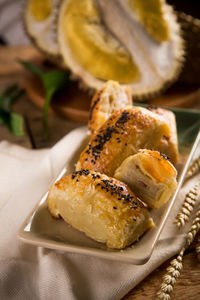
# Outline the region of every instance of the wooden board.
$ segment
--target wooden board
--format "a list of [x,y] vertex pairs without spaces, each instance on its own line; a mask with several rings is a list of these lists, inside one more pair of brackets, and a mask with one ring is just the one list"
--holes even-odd
[[[89,92],[81,90],[77,82],[70,82],[69,86],[61,93],[60,93],[53,99],[52,103],[52,107],[54,111],[67,118],[71,120],[83,122],[87,122],[89,114],[89,109],[92,95],[89,94]],[[197,103],[200,99],[200,90],[195,87],[186,87],[177,83],[162,95],[156,97],[148,102],[150,105],[154,105],[172,107],[178,107],[187,108],[191,107]],[[23,84],[30,98],[35,104],[41,108],[43,108],[44,104],[44,91],[42,86],[38,78],[30,74],[28,74],[24,77]]]
[[[52,102],[52,107],[54,111],[55,111],[64,117],[71,120],[83,122],[87,122],[88,121],[90,102],[91,102],[92,94],[85,90],[85,91],[79,87],[79,83],[71,81],[63,92],[58,94],[54,98]],[[187,85],[176,83],[164,93],[147,102],[151,105],[155,105],[169,107],[174,107],[189,108],[197,104],[197,102],[200,102],[200,88],[196,86]],[[23,84],[28,94],[31,101],[35,103],[38,107],[43,108],[44,104],[44,90],[42,85],[40,81],[34,74],[26,73],[23,79]],[[45,64],[45,59],[39,53],[38,58],[34,56],[32,61],[44,69],[45,66],[47,70],[55,70],[57,66]]]

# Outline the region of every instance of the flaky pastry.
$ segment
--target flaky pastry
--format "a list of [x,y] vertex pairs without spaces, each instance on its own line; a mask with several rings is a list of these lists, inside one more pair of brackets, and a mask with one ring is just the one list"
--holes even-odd
[[177,172],[173,165],[169,161],[168,159],[157,151],[142,149],[136,154],[129,157],[125,159],[121,165],[115,172],[114,177],[122,181],[127,184],[136,195],[150,207],[156,209],[160,208],[164,204],[168,201],[171,195],[175,190],[177,186],[176,175],[177,177]]
[[142,107],[133,107],[119,110],[112,114],[108,120],[97,132],[91,139],[85,149],[81,154],[78,162],[76,166],[77,170],[84,168],[97,171],[112,177],[115,171],[127,157],[138,152],[139,149],[144,148],[150,149],[152,148],[156,149],[155,146],[159,144],[162,136],[168,136],[170,130],[168,124],[158,115]]
[[159,152],[164,153],[170,160],[173,164],[177,164],[179,157],[178,148],[178,144],[177,131],[175,114],[171,111],[166,109],[150,106],[148,109],[164,118],[164,119],[167,123],[169,125],[170,131],[169,135],[163,135],[163,136],[159,144],[156,148]]
[[48,207],[51,214],[57,218],[61,217],[69,224],[75,228],[83,232],[88,236],[99,242],[106,243],[108,247],[120,249],[125,247],[131,244],[139,238],[142,234],[154,225],[147,209],[144,205],[131,191],[127,185],[117,180],[93,171],[82,169],[64,177],[53,185],[50,189],[48,197]]
[[105,84],[101,90],[97,91],[95,95],[93,96],[89,113],[89,117],[88,126],[90,130],[91,134],[94,134],[107,120],[113,112],[124,107],[133,105],[132,104],[132,97],[131,93],[130,88],[121,86],[120,84],[115,81],[108,80]]

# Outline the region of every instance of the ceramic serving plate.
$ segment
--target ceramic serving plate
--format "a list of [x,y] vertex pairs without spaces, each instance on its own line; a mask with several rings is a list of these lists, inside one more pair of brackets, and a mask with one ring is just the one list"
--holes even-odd
[[[42,197],[34,210],[29,215],[24,222],[19,231],[18,236],[22,241],[33,245],[74,253],[78,253],[95,256],[128,263],[137,264],[143,264],[148,261],[153,251],[155,245],[163,228],[167,218],[174,203],[177,195],[183,183],[185,174],[195,151],[198,145],[200,146],[200,111],[189,111],[177,109],[172,111],[174,111],[176,115],[178,134],[180,157],[180,163],[176,166],[178,171],[178,185],[176,190],[166,205],[159,210],[152,210],[151,214],[156,226],[145,234],[136,242],[123,250],[115,250],[109,249],[103,244],[97,242],[89,238],[84,234],[74,229],[61,219],[57,220],[52,218],[47,208],[46,197],[47,199],[48,192]],[[80,141],[81,146],[75,148],[71,158],[55,180],[56,181],[61,178],[64,174],[69,174],[74,170],[74,166],[81,152],[84,148],[87,142],[86,134],[87,130],[86,128],[82,133],[82,141]]]

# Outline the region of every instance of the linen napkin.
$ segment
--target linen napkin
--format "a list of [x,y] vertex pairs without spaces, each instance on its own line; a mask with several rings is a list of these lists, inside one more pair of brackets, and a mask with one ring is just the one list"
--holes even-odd
[[66,136],[51,149],[41,150],[28,150],[4,141],[0,143],[0,181],[1,185],[0,192],[0,299],[23,299],[60,300],[64,299],[71,300],[105,300],[121,299],[128,291],[134,287],[156,268],[180,250],[183,244],[188,225],[180,231],[176,227],[173,222],[186,194],[200,176],[190,179],[183,187],[180,192],[151,258],[146,264],[139,266],[107,260],[90,256],[70,253],[64,253],[25,244],[18,240],[17,235],[18,230],[24,220],[39,200],[42,194],[47,190],[52,179],[56,177],[59,172],[73,153],[73,149],[79,144],[86,132],[86,127],[75,129]]

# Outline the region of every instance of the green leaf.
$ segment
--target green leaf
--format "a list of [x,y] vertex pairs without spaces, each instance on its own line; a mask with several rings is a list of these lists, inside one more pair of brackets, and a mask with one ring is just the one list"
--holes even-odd
[[18,60],[25,68],[33,73],[39,77],[45,89],[45,103],[43,113],[43,123],[44,133],[47,134],[47,130],[48,126],[47,127],[48,121],[48,110],[51,103],[51,101],[55,93],[63,88],[68,84],[69,80],[69,74],[67,71],[59,70],[45,72],[36,67],[34,64],[22,60]]
[[40,76],[42,75],[42,71],[33,64],[30,63],[22,60],[20,59],[16,60],[23,65],[26,69],[39,76]]
[[19,98],[24,94],[24,90],[23,90],[16,84],[14,84],[6,88],[0,96],[0,109],[4,111],[10,112],[12,104]]
[[24,135],[23,122],[23,117],[16,113],[10,113],[3,111],[0,110],[0,120],[1,124],[2,124],[8,128],[14,135],[18,136],[22,136]]
[[19,99],[24,92],[18,85],[14,84],[6,88],[0,96],[0,124],[2,124],[8,128],[13,134],[17,136],[21,136],[24,135],[23,124],[23,117],[18,114],[12,112],[11,109],[13,103],[18,99]]
[[10,129],[13,134],[17,136],[23,136],[24,134],[23,121],[23,117],[20,115],[16,113],[11,113],[10,116]]
[[43,111],[43,124],[44,134],[47,135],[48,131],[48,111],[51,101],[56,90],[52,86],[52,88],[47,90],[46,93],[45,99],[45,103]]

